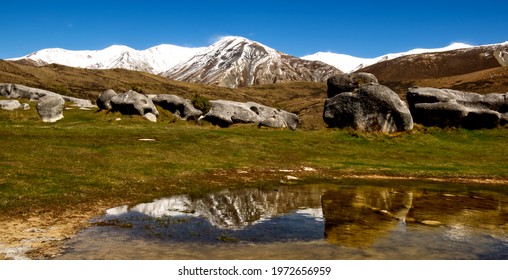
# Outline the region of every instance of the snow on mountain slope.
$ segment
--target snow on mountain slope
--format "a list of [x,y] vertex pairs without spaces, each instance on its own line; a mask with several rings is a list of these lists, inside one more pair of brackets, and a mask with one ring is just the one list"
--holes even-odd
[[252,41],[242,37],[228,36],[223,38],[189,60],[173,67],[161,75],[173,79],[183,81],[218,85],[232,88],[243,86],[301,80],[310,81],[324,81],[331,76],[342,73],[337,69],[325,63],[303,60],[283,53],[257,42]]
[[205,49],[206,48],[188,48],[167,44],[163,44],[144,50],[136,50],[126,46],[114,45],[102,50],[89,50],[75,51],[56,48],[44,49],[33,53],[23,57],[10,59],[8,60],[27,60],[32,62],[36,65],[41,66],[54,63],[74,67],[94,69],[103,69],[122,68],[132,70],[142,71],[156,74],[165,71],[173,66],[186,60]]
[[349,73],[374,64],[380,62],[408,55],[438,52],[442,52],[474,47],[470,45],[462,43],[454,43],[446,47],[430,49],[417,48],[406,52],[392,53],[373,58],[361,58],[348,55],[332,53],[333,52],[320,52],[302,57],[300,58],[314,61],[320,61],[331,65],[344,72]]

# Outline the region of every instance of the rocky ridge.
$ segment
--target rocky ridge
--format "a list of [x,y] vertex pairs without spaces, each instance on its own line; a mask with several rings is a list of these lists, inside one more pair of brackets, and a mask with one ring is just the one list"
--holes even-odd
[[323,82],[332,76],[343,72],[327,64],[320,62],[303,60],[283,53],[259,43],[240,37],[227,36],[223,38],[199,54],[187,61],[175,66],[162,74],[166,77],[181,81],[215,85],[232,88],[247,86],[294,81],[306,81]]

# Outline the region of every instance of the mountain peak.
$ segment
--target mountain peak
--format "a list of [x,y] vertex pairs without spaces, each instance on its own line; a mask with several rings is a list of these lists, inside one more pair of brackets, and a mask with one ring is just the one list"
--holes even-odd
[[162,75],[172,79],[191,82],[210,84],[233,88],[240,86],[244,86],[300,80],[315,81],[323,81],[333,75],[341,72],[328,64],[307,61],[285,54],[262,44],[243,37],[233,36],[227,36],[222,38],[202,52],[184,63],[177,65]]
[[101,51],[121,52],[130,51],[135,51],[135,50],[125,45],[112,45],[110,46],[105,48]]
[[251,40],[244,37],[238,36],[223,36],[212,45],[214,45],[218,43],[222,43],[221,44],[225,42],[230,43],[239,43],[244,42],[249,43],[253,43],[255,42]]

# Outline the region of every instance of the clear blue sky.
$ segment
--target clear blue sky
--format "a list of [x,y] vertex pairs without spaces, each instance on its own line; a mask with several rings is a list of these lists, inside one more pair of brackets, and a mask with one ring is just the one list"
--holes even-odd
[[136,49],[144,49],[164,43],[186,46],[207,46],[222,35],[234,35],[246,37],[295,56],[301,56],[321,51],[329,51],[363,57],[373,57],[387,53],[404,51],[419,47],[424,48],[442,47],[454,42],[462,42],[477,45],[508,41],[508,1],[445,1],[353,1],[301,1],[297,0],[285,1],[248,0],[228,1],[154,1],[150,0],[136,1],[85,1],[67,0],[63,1],[2,1],[0,21],[0,58],[20,57],[40,49],[57,47],[74,50],[89,50],[102,49],[114,44],[126,45]]

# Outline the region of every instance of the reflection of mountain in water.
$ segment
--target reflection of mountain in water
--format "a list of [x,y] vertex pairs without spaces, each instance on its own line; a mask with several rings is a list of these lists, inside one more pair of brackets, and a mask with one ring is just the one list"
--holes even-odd
[[[475,234],[488,232],[490,236],[508,243],[508,200],[506,195],[490,193],[440,192],[414,188],[350,187],[339,187],[331,185],[314,185],[305,187],[287,186],[277,189],[250,189],[225,191],[196,197],[182,195],[158,200],[151,203],[140,204],[130,208],[123,206],[107,210],[109,218],[124,217],[136,215],[156,219],[172,218],[162,222],[162,226],[167,227],[170,223],[172,228],[164,229],[163,234],[172,236],[173,240],[189,240],[188,232],[195,233],[203,238],[214,240],[225,234],[240,240],[268,242],[287,239],[312,240],[324,237],[329,243],[359,248],[366,248],[395,232],[403,233],[407,230],[423,230],[439,228],[445,232],[444,236],[451,241],[466,240]],[[148,227],[153,230],[154,224]]]
[[296,212],[322,220],[321,203],[321,196],[325,189],[318,187],[282,187],[276,190],[270,189],[248,189],[213,193],[200,197],[192,197],[183,195],[166,198],[147,203],[137,205],[129,209],[126,205],[107,210],[107,215],[118,215],[130,212],[138,212],[153,217],[187,215],[204,218],[217,228],[226,229],[241,229],[278,216],[292,212]]

